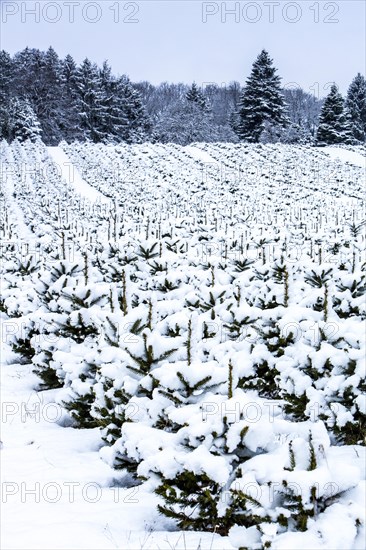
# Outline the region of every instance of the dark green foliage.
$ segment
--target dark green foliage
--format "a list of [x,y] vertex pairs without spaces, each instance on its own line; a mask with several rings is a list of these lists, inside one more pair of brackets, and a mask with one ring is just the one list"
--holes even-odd
[[228,330],[228,335],[231,340],[240,340],[243,338],[245,327],[252,326],[256,319],[246,316],[242,319],[237,319],[234,312],[231,311],[232,321],[229,323],[224,324],[224,328]]
[[236,130],[240,139],[251,142],[258,142],[267,122],[278,124],[280,126],[285,126],[289,123],[285,111],[285,105],[280,82],[280,77],[276,74],[276,70],[273,66],[273,62],[267,51],[263,50],[255,61],[253,65],[251,74],[247,81],[242,94],[239,105],[239,121]]
[[178,243],[181,241],[177,240],[174,242],[165,241],[165,245],[167,250],[171,252],[174,252],[175,254],[182,253],[185,251],[185,245],[184,243],[179,245]]
[[233,366],[231,362],[229,362],[228,371],[228,399],[231,399],[233,396]]
[[[280,305],[277,301],[277,298],[275,294],[264,299],[263,300],[260,296],[258,299],[258,307],[263,310],[275,309],[276,308]],[[267,287],[268,289],[269,291],[269,287]]]
[[354,222],[345,224],[349,227],[349,228],[351,236],[356,239],[361,233],[361,232],[365,227],[366,223],[366,219],[359,224],[355,224]]
[[211,376],[207,376],[200,380],[196,383],[192,385],[188,381],[181,372],[177,372],[177,377],[180,381],[183,387],[177,391],[168,388],[164,389],[159,389],[159,393],[170,399],[177,405],[181,404],[191,397],[195,392],[204,388],[206,389],[214,386],[208,384],[212,377]]
[[35,351],[31,344],[30,339],[36,334],[40,333],[37,331],[31,331],[26,339],[18,338],[12,345],[12,350],[16,353],[20,355],[26,362],[31,362],[31,361],[35,354]]
[[45,52],[32,48],[27,48],[11,57],[5,52],[1,52],[0,65],[2,76],[0,86],[0,95],[5,108],[0,110],[0,124],[1,136],[10,141],[15,138],[22,139],[36,139],[42,130],[42,137],[47,145],[56,145],[63,139],[68,141],[89,139],[95,142],[106,141],[141,141],[149,128],[149,121],[142,103],[140,94],[126,76],[114,77],[106,61],[101,68],[86,58],[79,67],[69,54],[62,61],[51,47]]
[[279,373],[275,367],[269,367],[267,360],[253,365],[254,374],[247,377],[241,377],[238,382],[238,387],[247,390],[257,390],[260,396],[275,399],[279,398],[280,392],[278,382],[278,377]]
[[191,365],[191,361],[192,343],[192,319],[190,318],[188,322],[187,340],[185,346],[186,344],[187,352],[187,362],[189,366]]
[[53,284],[55,282],[63,276],[66,275],[69,277],[72,277],[78,273],[76,272],[80,271],[80,269],[79,265],[75,265],[70,268],[67,264],[62,261],[58,263],[58,267],[56,266],[52,266],[50,271],[50,275],[51,281]]
[[[336,422],[332,423],[328,421],[328,423],[338,442],[347,445],[366,444],[366,415],[355,404],[355,395],[365,395],[366,391],[366,379],[361,377],[357,385],[349,385],[342,391],[337,400],[339,400],[343,406],[345,406],[347,410],[352,412],[353,422],[348,422],[343,426],[339,427]],[[350,359],[347,365],[343,370],[343,374],[348,378],[355,375],[357,363],[354,360]]]
[[326,145],[351,142],[350,134],[347,130],[347,119],[346,114],[344,111],[344,102],[342,97],[338,90],[337,86],[334,84],[331,88],[329,95],[325,99],[319,118],[319,125],[316,137],[317,144],[322,146]]
[[129,332],[132,334],[138,335],[139,334],[146,328],[147,328],[147,324],[143,324],[142,320],[141,319],[137,319],[129,328]]
[[158,273],[167,272],[167,266],[166,264],[164,265],[155,261],[154,263],[149,264],[150,268],[150,271],[151,275],[155,275]]
[[263,271],[260,271],[254,268],[253,271],[255,278],[261,281],[267,281],[271,279],[270,271],[267,269]]
[[148,260],[155,257],[159,256],[159,252],[156,251],[157,243],[154,243],[150,248],[146,248],[141,245],[139,246],[138,255],[139,256],[143,258],[144,260]]
[[202,327],[202,331],[203,341],[205,341],[216,336],[217,332],[216,330],[212,331],[210,331],[209,326],[204,320]]
[[187,90],[186,97],[187,101],[193,102],[199,106],[203,110],[208,110],[208,103],[206,98],[203,93],[198,87],[194,81],[191,87],[188,91]]
[[33,363],[35,366],[33,372],[43,381],[40,385],[40,389],[44,390],[49,389],[55,389],[63,387],[63,380],[59,378],[55,369],[51,366],[53,354],[55,350],[55,346],[50,346],[49,349],[44,350],[41,354],[39,354],[33,358]]
[[290,441],[289,446],[290,468],[289,466],[288,470],[293,472],[296,466],[296,460],[295,455],[293,449],[292,441]]
[[349,118],[352,136],[354,138],[355,142],[361,144],[366,142],[366,81],[364,76],[358,73],[349,87],[345,103],[346,108]]
[[86,324],[80,311],[77,315],[77,323],[71,322],[70,318],[67,318],[65,322],[54,321],[58,328],[54,331],[55,335],[64,337],[65,338],[70,338],[79,344],[85,341],[89,337],[95,337],[99,335],[99,330],[95,325],[91,324]]
[[272,271],[275,282],[284,286],[284,301],[283,305],[286,307],[288,306],[289,294],[289,273],[287,267],[284,263],[276,263]]
[[112,322],[108,316],[106,318],[107,324],[105,327],[104,333],[104,337],[106,341],[110,346],[119,348],[119,333],[118,326],[117,326]]
[[30,363],[35,354],[35,350],[31,340],[34,337],[39,337],[40,334],[39,325],[32,320],[27,327],[25,331],[23,328],[22,332],[21,337],[15,336],[11,343],[11,347],[14,352],[20,355],[24,362]]
[[186,304],[190,309],[194,309],[199,308],[202,312],[211,311],[211,319],[213,320],[216,318],[215,309],[214,309],[218,302],[219,304],[223,303],[226,292],[224,291],[220,293],[215,296],[213,292],[209,291],[209,300],[198,300],[193,303],[186,299]]
[[262,323],[262,327],[256,327],[257,331],[261,337],[264,341],[268,349],[275,357],[281,357],[284,353],[284,349],[295,342],[293,333],[289,331],[286,335],[281,330],[276,320],[272,319],[268,319]]
[[71,416],[76,422],[76,427],[81,428],[93,428],[98,427],[99,423],[90,413],[92,404],[94,403],[95,397],[92,387],[90,391],[84,395],[80,395],[74,392],[75,394],[70,401],[64,402],[62,403],[65,409],[69,412]]
[[[281,515],[282,524],[287,528],[291,528],[303,532],[307,530],[308,520],[314,516],[314,506],[309,506],[304,504],[302,495],[297,493],[292,484],[288,485],[286,481],[282,481],[283,487],[281,490],[281,507],[286,509],[290,514],[289,518],[284,515]],[[280,518],[277,519],[281,524]]]
[[157,291],[158,290],[165,293],[178,289],[180,285],[179,284],[179,283],[176,284],[170,281],[166,278],[163,284],[159,284],[157,287]]
[[284,409],[285,413],[295,420],[301,421],[308,420],[308,418],[305,414],[306,408],[309,402],[309,400],[305,393],[304,393],[299,396],[292,394],[281,392],[285,399]]
[[34,142],[41,138],[41,131],[39,121],[29,101],[26,99],[12,97],[10,101],[9,108],[4,125],[6,129],[6,135],[3,136],[10,142],[16,139],[20,141],[30,140]]
[[100,303],[106,297],[105,295],[99,296],[91,300],[91,290],[89,289],[85,290],[83,296],[80,296],[75,293],[70,295],[64,291],[62,293],[62,297],[69,301],[71,304],[72,310],[76,311],[82,308],[89,308],[96,304]]
[[309,438],[309,462],[308,471],[311,471],[316,469],[317,467],[317,463],[315,451],[313,444],[312,435],[312,434],[310,431]]
[[13,268],[13,266],[12,266],[10,271],[7,270],[7,272],[15,273],[21,277],[26,277],[31,275],[39,270],[39,262],[37,262],[32,258],[34,257],[30,257],[29,259],[24,261],[18,260]]
[[[175,337],[180,336],[182,328],[176,324],[174,328],[167,328],[167,336],[171,337]],[[207,335],[206,337],[208,337]]]
[[131,358],[135,362],[137,366],[133,366],[129,365],[128,368],[132,371],[139,375],[143,376],[150,373],[151,369],[160,362],[172,355],[178,348],[171,349],[165,352],[158,356],[155,356],[154,350],[152,345],[148,344],[147,336],[144,332],[143,337],[144,352],[142,356],[135,355],[125,346],[125,350]]
[[234,271],[240,273],[247,271],[254,262],[254,261],[246,259],[242,260],[235,260],[234,263]]
[[[175,519],[180,530],[210,531],[225,536],[233,525],[243,525],[247,527],[258,524],[264,520],[253,512],[253,508],[261,506],[255,499],[238,490],[231,490],[224,495],[222,486],[211,479],[205,474],[197,474],[187,470],[176,475],[174,479],[163,478],[162,484],[154,491],[165,500],[165,505],[158,505],[159,512],[169,518]],[[218,516],[218,506],[223,496],[227,497],[227,508],[224,515]]]
[[313,270],[311,270],[311,274],[306,276],[305,277],[305,282],[306,282],[310,285],[315,288],[322,288],[331,278],[332,271],[333,271],[331,267],[330,269],[326,270],[323,269],[320,275],[318,274]]
[[[332,429],[338,443],[346,445],[366,445],[366,415],[362,413],[357,410],[354,414],[354,422],[347,422],[344,426],[340,427],[336,425],[333,426]],[[352,396],[353,399],[353,393]]]
[[[103,429],[103,440],[109,445],[113,444],[121,436],[121,428],[124,422],[129,420],[126,417],[126,407],[132,396],[128,394],[122,389],[118,389],[114,388],[113,380],[106,378],[103,383],[104,397],[104,402],[102,406],[95,406],[95,412],[93,415],[96,420],[98,426]],[[112,387],[113,389],[113,397],[109,397]]]

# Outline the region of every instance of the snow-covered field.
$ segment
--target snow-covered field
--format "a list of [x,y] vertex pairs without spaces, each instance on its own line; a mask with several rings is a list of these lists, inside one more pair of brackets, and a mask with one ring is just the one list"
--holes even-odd
[[365,151],[278,145],[195,144],[189,147],[155,144],[112,146],[62,143],[57,149],[29,143],[0,144],[2,156],[1,369],[2,395],[1,505],[2,548],[89,548],[213,550],[264,549],[364,549],[366,443],[365,362]]

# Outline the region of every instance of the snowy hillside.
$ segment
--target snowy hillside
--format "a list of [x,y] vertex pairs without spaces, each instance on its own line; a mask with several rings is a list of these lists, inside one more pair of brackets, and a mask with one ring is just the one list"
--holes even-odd
[[301,146],[198,143],[185,147],[171,144],[111,145],[76,143],[47,148],[41,143],[2,142],[2,245],[0,313],[2,324],[2,496],[3,548],[28,548],[234,550],[291,549],[347,550],[364,548],[365,496],[366,393],[365,368],[366,275],[364,178],[366,157],[358,150]]

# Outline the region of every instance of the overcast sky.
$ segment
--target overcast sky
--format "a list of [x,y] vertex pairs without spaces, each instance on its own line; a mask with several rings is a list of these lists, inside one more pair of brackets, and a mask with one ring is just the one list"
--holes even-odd
[[38,1],[19,1],[1,0],[1,48],[12,54],[26,47],[45,49],[52,45],[61,57],[69,53],[79,62],[87,57],[101,64],[107,58],[116,74],[128,74],[133,81],[148,80],[155,84],[163,81],[178,82],[215,82],[220,85],[235,80],[244,83],[253,62],[261,49],[266,48],[274,59],[284,85],[293,86],[297,84],[320,97],[326,95],[329,83],[335,81],[343,94],[357,72],[365,73],[365,2],[361,0],[324,1],[302,0],[295,2],[284,1],[202,2],[198,0],[151,0],[128,2],[103,0],[98,2],[80,0]]

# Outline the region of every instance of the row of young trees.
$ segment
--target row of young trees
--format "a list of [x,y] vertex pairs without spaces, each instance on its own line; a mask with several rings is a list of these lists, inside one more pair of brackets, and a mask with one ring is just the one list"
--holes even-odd
[[11,57],[6,51],[0,52],[0,136],[10,141],[16,138],[23,140],[41,137],[46,144],[55,145],[62,141],[124,142],[131,143],[146,141],[186,144],[196,141],[258,142],[313,143],[320,145],[335,143],[361,144],[366,142],[366,80],[361,74],[357,75],[350,86],[345,102],[334,84],[324,102],[300,89],[282,89],[280,78],[268,53],[264,49],[253,64],[252,71],[243,88],[235,81],[226,87],[210,84],[204,86],[164,83],[155,87],[148,82],[131,83],[127,76],[114,76],[107,61],[100,67],[86,59],[78,66],[70,55],[61,60],[52,47],[45,52],[27,48]]

